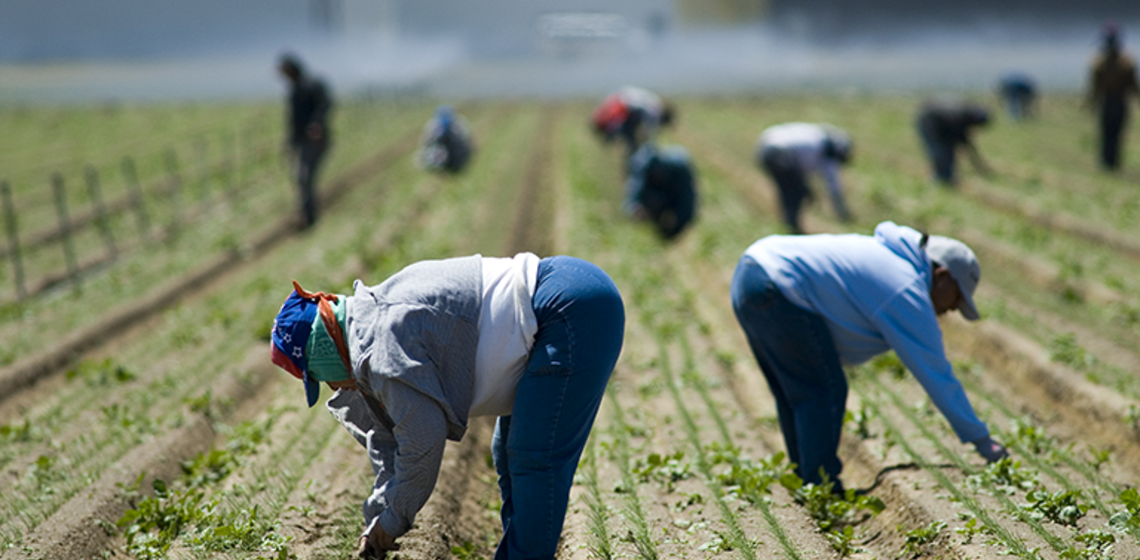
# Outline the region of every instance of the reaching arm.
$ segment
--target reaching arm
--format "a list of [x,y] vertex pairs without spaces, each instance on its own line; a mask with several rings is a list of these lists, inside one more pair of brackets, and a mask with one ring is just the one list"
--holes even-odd
[[937,408],[948,421],[961,442],[973,442],[989,435],[988,428],[977,416],[960,382],[955,376],[945,354],[940,327],[924,286],[916,285],[901,292],[876,313],[874,321],[889,344],[925,390]]

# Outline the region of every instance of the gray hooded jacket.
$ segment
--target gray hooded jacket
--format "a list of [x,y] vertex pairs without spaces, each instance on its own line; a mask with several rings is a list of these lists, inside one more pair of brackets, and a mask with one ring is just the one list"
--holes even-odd
[[436,261],[424,261],[409,266],[377,286],[368,287],[358,280],[354,285],[354,294],[347,298],[346,340],[358,391],[338,391],[326,404],[330,411],[368,451],[376,477],[372,493],[362,507],[368,533],[377,521],[393,537],[406,533],[433,490],[439,471],[446,439],[460,440],[466,431],[469,410],[473,396],[479,318],[482,304],[482,261],[480,255]]

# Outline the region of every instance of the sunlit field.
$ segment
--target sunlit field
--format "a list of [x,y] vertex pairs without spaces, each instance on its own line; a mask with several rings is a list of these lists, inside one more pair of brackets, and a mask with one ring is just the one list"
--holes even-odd
[[[614,277],[628,314],[624,348],[578,471],[558,558],[785,558],[1132,559],[1140,556],[1140,289],[1140,142],[1129,142],[1120,174],[1099,171],[1092,116],[1074,95],[1045,96],[1035,119],[1013,122],[985,95],[997,118],[975,136],[979,151],[997,173],[987,178],[960,160],[961,184],[951,189],[934,183],[913,123],[921,95],[796,95],[676,98],[677,122],[659,140],[689,149],[699,177],[697,222],[673,244],[622,215],[622,148],[600,142],[587,125],[594,100],[459,102],[475,134],[476,150],[469,168],[457,176],[429,175],[413,164],[417,138],[435,104],[424,101],[348,101],[336,109],[332,151],[322,174],[323,214],[316,227],[300,232],[282,141],[283,116],[277,103],[1,108],[0,175],[10,193],[0,270],[0,547],[3,558],[350,558],[361,526],[360,504],[371,488],[372,473],[363,451],[321,406],[306,409],[301,385],[269,363],[267,334],[293,278],[309,289],[345,292],[356,278],[375,284],[414,261],[463,255],[570,254],[595,262]],[[753,160],[755,139],[766,126],[787,121],[829,122],[851,132],[855,157],[841,175],[855,221],[839,223],[820,184],[803,220],[809,233],[869,232],[886,220],[961,239],[978,253],[983,275],[976,298],[984,320],[968,324],[955,315],[941,321],[948,353],[976,409],[1013,458],[989,466],[961,442],[893,353],[849,371],[851,393],[841,451],[846,497],[798,481],[787,463],[771,397],[732,313],[727,289],[738,257],[756,238],[783,232],[774,188]],[[498,492],[489,458],[491,419],[478,418],[462,443],[450,443],[436,490],[396,558],[492,558],[498,537]]]

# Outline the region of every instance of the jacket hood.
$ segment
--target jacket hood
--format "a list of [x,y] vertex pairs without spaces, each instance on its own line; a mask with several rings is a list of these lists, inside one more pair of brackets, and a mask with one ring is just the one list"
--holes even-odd
[[874,232],[874,238],[894,253],[912,264],[918,274],[922,276],[929,288],[931,281],[931,264],[925,250],[920,245],[923,234],[915,229],[905,226],[901,226],[891,221],[886,221],[877,225]]

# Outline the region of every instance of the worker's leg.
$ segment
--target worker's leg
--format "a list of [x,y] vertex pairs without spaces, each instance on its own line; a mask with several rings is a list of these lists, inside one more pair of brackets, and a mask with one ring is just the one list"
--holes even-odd
[[733,308],[777,402],[777,409],[790,460],[798,464],[796,471],[806,482],[820,483],[820,469],[841,489],[837,478],[843,466],[837,454],[844,416],[848,387],[830,332],[822,318],[791,303],[779,290],[762,267],[746,255],[740,260],[731,285]]
[[525,374],[519,382],[511,417],[500,419],[493,449],[503,497],[502,519],[505,533],[496,553],[496,559],[553,558],[559,541],[573,477],[609,379],[620,352],[624,331],[624,308],[616,287],[607,275],[592,263],[569,257],[553,257],[540,262],[537,288],[532,301],[539,326]]

